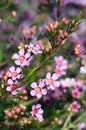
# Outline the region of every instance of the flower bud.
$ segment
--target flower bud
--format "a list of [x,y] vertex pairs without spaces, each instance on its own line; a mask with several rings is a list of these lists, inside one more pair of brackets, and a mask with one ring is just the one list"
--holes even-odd
[[16,15],[16,11],[12,11],[12,17],[16,17],[17,13]]

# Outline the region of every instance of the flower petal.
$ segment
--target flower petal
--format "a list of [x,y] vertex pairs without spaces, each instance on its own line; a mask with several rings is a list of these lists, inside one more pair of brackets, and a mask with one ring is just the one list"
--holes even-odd
[[31,85],[31,87],[35,89],[36,87],[37,89],[37,83],[35,82],[34,81]]
[[35,96],[36,95],[35,90],[31,90],[30,92],[31,96]]

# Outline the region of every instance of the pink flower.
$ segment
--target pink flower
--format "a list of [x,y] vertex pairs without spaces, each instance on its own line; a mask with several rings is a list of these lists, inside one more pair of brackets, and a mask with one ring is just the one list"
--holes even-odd
[[11,80],[13,79],[9,79],[8,82],[8,87],[6,89],[9,93],[10,91],[12,95],[16,95],[17,93],[16,89],[17,85],[18,82],[16,81]]
[[54,73],[51,77],[51,73],[49,71],[46,75],[46,85],[48,85],[48,86],[51,90],[55,90],[55,88],[60,86],[60,82],[56,80],[58,79],[58,77],[56,73]]
[[39,54],[43,53],[42,52],[42,51],[39,45],[37,44],[30,43],[28,46],[28,52],[31,52],[36,55]]
[[79,98],[80,97],[80,93],[79,90],[75,89],[73,90],[72,91],[72,97],[75,98]]
[[78,81],[74,82],[73,86],[74,88],[80,90],[78,89],[83,89],[83,85],[81,81],[80,80],[76,80]]
[[54,58],[56,66],[55,67],[55,71],[58,76],[61,77],[61,76],[66,74],[66,71],[68,67],[68,63],[67,60],[65,60],[63,56],[60,56],[56,57],[56,55]]
[[57,56],[59,57],[55,56],[54,58],[56,65],[61,66],[65,71],[68,67],[68,63],[67,60],[65,60],[63,56]]
[[46,90],[45,85],[43,81],[40,81],[38,85],[36,82],[33,82],[31,85],[31,87],[34,89],[30,91],[31,96],[36,96],[38,99],[42,97],[42,95],[46,95],[47,93],[47,88]]
[[79,110],[81,106],[80,105],[77,101],[74,101],[74,102],[69,105],[71,106],[69,106],[72,111],[74,112],[78,112],[78,110]]
[[55,71],[59,78],[60,77],[63,75],[66,75],[66,72],[62,67],[56,66]]
[[15,95],[19,92],[17,91],[21,92],[23,92],[21,91],[26,89],[26,85],[20,86],[22,87],[17,88],[17,85],[18,81],[14,81],[11,79],[9,79],[8,82],[8,87],[6,89],[9,93],[10,91],[12,95]]
[[40,104],[36,104],[38,105],[33,105],[32,108],[31,114],[32,116],[37,118],[40,122],[43,121],[43,115],[42,117],[43,111]]
[[8,75],[11,79],[12,77],[12,80],[20,79],[21,76],[20,71],[21,73],[21,68],[17,67],[16,69],[15,66],[13,66],[9,68]]
[[16,64],[22,67],[27,66],[29,66],[31,59],[32,61],[32,55],[31,57],[30,53],[27,52],[26,54],[25,51],[23,48],[19,50],[18,55],[16,52],[13,56],[13,59],[15,59],[15,64]]

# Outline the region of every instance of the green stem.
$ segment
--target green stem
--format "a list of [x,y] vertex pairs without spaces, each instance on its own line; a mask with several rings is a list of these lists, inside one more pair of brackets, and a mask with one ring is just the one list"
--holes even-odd
[[70,121],[73,114],[74,113],[70,112],[63,126],[62,130],[69,130],[67,128],[68,124]]

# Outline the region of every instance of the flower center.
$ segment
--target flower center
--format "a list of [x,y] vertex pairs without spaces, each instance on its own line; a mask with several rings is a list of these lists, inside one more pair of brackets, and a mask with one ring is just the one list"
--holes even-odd
[[49,84],[53,85],[54,84],[54,80],[52,79],[53,78],[49,79]]
[[13,91],[16,87],[16,84],[13,84],[10,86]]
[[36,47],[33,47],[32,50],[36,52],[38,51]]
[[34,108],[33,112],[35,113],[33,114],[37,114],[38,110],[37,108]]
[[76,92],[74,92],[74,96],[77,97],[78,95],[78,93]]
[[12,72],[12,76],[15,77],[18,75],[17,72]]
[[35,90],[35,91],[38,95],[41,91],[41,90],[38,86]]
[[56,73],[59,74],[61,74],[61,70],[60,69],[56,69]]
[[77,106],[74,104],[73,103],[72,109],[77,109]]
[[22,63],[25,59],[25,57],[24,56],[20,56],[19,59],[20,62]]

